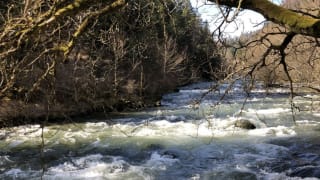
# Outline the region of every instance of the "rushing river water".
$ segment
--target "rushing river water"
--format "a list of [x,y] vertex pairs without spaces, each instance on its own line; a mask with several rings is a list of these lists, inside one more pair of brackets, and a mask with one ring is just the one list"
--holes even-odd
[[[75,123],[48,126],[43,129],[45,146],[42,154],[40,150],[42,130],[39,125],[22,126],[0,130],[0,179],[66,179],[145,179],[174,180],[219,179],[316,179],[320,178],[320,97],[312,94],[302,93],[294,99],[296,108],[294,124],[290,103],[288,91],[281,89],[271,89],[267,91],[257,88],[252,90],[248,97],[244,108],[243,103],[248,95],[242,90],[241,83],[237,83],[230,89],[227,84],[222,85],[217,91],[211,92],[203,99],[200,104],[194,103],[214,84],[210,83],[198,83],[181,88],[178,92],[165,95],[162,101],[162,107],[133,113],[125,113],[104,119],[98,118],[92,118],[82,123]],[[233,126],[240,119],[250,120],[257,128],[250,131]],[[220,100],[226,90],[228,92],[224,99]]]

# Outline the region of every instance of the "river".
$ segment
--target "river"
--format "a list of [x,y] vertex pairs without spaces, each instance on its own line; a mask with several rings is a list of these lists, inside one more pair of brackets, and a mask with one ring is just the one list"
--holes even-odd
[[[44,148],[41,154],[42,130],[39,125],[29,125],[10,128],[0,130],[0,179],[117,179],[121,180],[126,179],[192,180],[203,179],[291,179],[295,180],[304,179],[320,179],[320,96],[301,91],[295,99],[294,122],[292,114],[288,90],[279,88],[265,90],[259,86],[251,90],[249,94],[245,93],[241,82],[237,82],[231,87],[227,84],[222,84],[216,91],[208,92],[209,88],[216,84],[208,82],[201,82],[180,88],[178,92],[165,95],[161,101],[162,107],[148,109],[140,112],[120,113],[107,118],[95,117],[73,123],[46,126],[43,130],[44,140]],[[240,119],[250,121],[257,128],[250,130],[233,126]],[[204,93],[208,94],[197,103]]]

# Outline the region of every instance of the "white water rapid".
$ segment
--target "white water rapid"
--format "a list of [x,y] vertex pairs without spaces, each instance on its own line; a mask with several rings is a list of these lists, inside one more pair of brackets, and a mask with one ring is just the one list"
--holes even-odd
[[[217,91],[210,92],[202,99],[201,103],[197,103],[203,94],[208,92],[213,83],[203,82],[180,88],[179,92],[164,95],[161,107],[138,112],[122,113],[109,118],[90,118],[84,122],[59,125],[51,125],[44,128],[45,145],[41,156],[41,136],[42,130],[39,125],[31,125],[0,129],[0,179],[85,179],[107,179],[158,180],[239,179],[258,179],[275,180],[290,179],[294,180],[305,179],[320,179],[320,97],[306,92],[300,92],[298,96],[294,98],[295,108],[294,115],[295,123],[293,119],[288,90],[279,88],[264,90],[258,86],[248,94],[244,92],[241,82],[237,82],[231,89],[228,84],[221,85]],[[245,129],[234,126],[238,120],[245,120],[255,126],[255,129]],[[224,98],[220,100],[226,91],[228,91]]]

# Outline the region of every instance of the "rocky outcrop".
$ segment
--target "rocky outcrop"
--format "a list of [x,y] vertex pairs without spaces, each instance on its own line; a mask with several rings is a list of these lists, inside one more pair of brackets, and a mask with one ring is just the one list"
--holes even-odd
[[242,120],[237,120],[234,125],[236,127],[244,129],[256,129],[256,127],[253,123],[248,120],[240,119]]

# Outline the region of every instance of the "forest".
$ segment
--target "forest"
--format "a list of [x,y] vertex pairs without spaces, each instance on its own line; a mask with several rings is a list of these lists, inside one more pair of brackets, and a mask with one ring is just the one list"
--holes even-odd
[[[123,180],[128,179],[140,180],[166,179],[197,180],[208,179],[245,180],[320,179],[320,169],[320,0],[277,0],[144,0],[0,0],[0,179],[98,179]],[[254,23],[260,29],[252,31],[243,31],[240,36],[227,36],[226,26],[231,25],[241,28],[241,19],[250,18],[244,13],[249,11],[253,11],[263,16],[265,21]],[[211,15],[209,20],[202,17]]]
[[73,12],[71,7],[76,8],[77,0],[73,4],[68,1],[40,1],[23,0],[19,1],[4,1],[0,3],[1,15],[1,53],[1,105],[0,110],[1,126],[25,123],[48,116],[52,119],[98,111],[106,112],[127,110],[156,105],[164,93],[172,91],[179,86],[205,78],[216,79],[221,78],[222,59],[219,54],[217,46],[211,36],[208,25],[202,22],[188,1],[155,0],[150,2],[143,0],[135,1],[116,11],[105,12],[112,4],[104,2],[96,3],[92,2],[80,10]]
[[[308,87],[318,91],[319,73],[319,43],[317,25],[314,30],[306,24],[292,24],[283,18],[279,20],[260,7],[271,5],[262,2],[250,4],[250,0],[242,2],[243,9],[254,9],[276,23],[266,23],[263,29],[234,38],[213,37],[208,22],[203,22],[189,1],[158,0],[154,1],[140,1],[88,2],[84,0],[66,1],[40,1],[23,0],[19,1],[5,1],[0,3],[1,15],[1,53],[1,105],[0,109],[1,125],[19,124],[48,116],[53,119],[99,111],[104,112],[121,111],[158,105],[162,94],[171,92],[179,86],[205,79],[218,81],[225,79],[231,79],[238,75],[264,81],[266,85],[302,82]],[[316,22],[319,12],[317,8],[319,1],[284,1],[281,11],[292,10],[290,16],[297,19],[295,15],[303,17],[308,22]],[[226,5],[232,7],[238,5],[225,1],[220,1],[221,6]],[[231,14],[232,8],[224,8],[225,15]],[[226,18],[222,23],[228,23]]]

